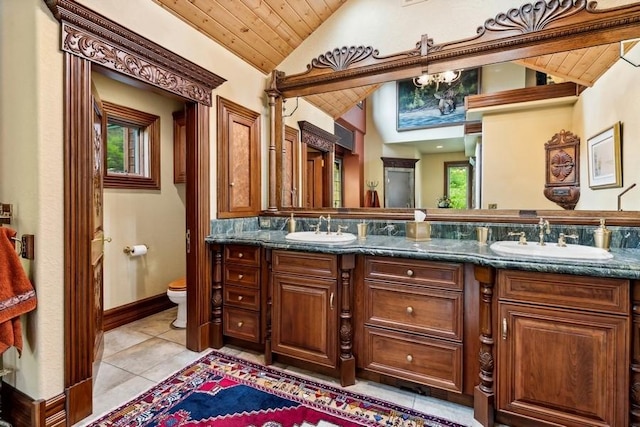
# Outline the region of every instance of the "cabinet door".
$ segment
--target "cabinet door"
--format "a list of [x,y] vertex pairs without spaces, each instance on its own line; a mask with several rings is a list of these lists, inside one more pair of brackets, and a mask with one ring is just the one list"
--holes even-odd
[[625,317],[547,308],[529,307],[501,302],[499,306],[501,335],[498,341],[498,409],[504,411],[552,423],[568,426],[618,426],[627,425],[626,392],[629,347],[627,343],[628,325]]
[[339,308],[335,281],[283,274],[273,274],[272,328],[272,344],[273,352],[320,364],[334,368],[337,366],[337,319]]

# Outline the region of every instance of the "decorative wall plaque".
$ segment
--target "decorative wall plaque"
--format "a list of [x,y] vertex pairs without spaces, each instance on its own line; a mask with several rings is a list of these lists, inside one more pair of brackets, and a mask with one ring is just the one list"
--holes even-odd
[[574,209],[580,197],[579,150],[580,138],[568,131],[563,130],[556,134],[545,144],[546,156],[546,180],[544,194],[546,198],[556,203],[565,209]]

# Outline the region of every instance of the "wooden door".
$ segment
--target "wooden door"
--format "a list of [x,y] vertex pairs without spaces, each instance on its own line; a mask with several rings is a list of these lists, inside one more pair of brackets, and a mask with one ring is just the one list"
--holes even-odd
[[323,170],[324,164],[322,152],[310,151],[307,153],[306,168],[306,194],[305,207],[311,208],[316,207],[323,207],[324,184],[323,186],[324,180]]
[[102,356],[103,344],[103,275],[104,245],[105,239],[103,225],[103,137],[106,126],[106,118],[103,113],[102,103],[94,86],[92,92],[93,113],[92,118],[93,131],[92,146],[93,177],[90,192],[90,197],[92,209],[91,222],[91,266],[92,288],[92,304],[90,304],[90,318],[93,322],[92,330],[94,334],[94,349],[93,353],[94,359],[94,378],[97,373],[97,367]]
[[283,274],[273,274],[272,334],[272,348],[274,352],[335,368],[337,364],[337,314],[339,310],[335,281],[323,279]]
[[627,376],[628,363],[623,363],[626,359],[628,330],[625,317],[574,311],[501,303],[499,307],[501,335],[498,345],[498,388],[497,392],[498,410],[548,422],[540,425],[558,425],[578,427],[595,426],[627,426]]

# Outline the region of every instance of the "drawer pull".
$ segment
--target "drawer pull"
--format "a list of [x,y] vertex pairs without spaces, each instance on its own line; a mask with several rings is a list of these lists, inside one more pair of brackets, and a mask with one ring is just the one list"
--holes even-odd
[[334,308],[334,293],[332,292],[330,296],[330,310],[333,310]]
[[238,280],[240,280],[245,276],[243,274],[239,274],[238,276]]
[[414,310],[413,307],[409,306],[408,306],[406,309],[406,313],[410,315],[411,313],[412,315]]
[[237,323],[237,327],[240,328],[244,325],[244,322],[243,321],[240,321]]
[[406,358],[407,362],[411,363],[413,360],[413,358],[411,354],[407,355]]
[[507,339],[507,320],[508,319],[504,318],[502,320],[502,339],[505,340]]
[[238,256],[239,258],[243,258],[243,253],[239,253]]
[[407,276],[412,277],[414,276],[414,274],[413,270],[409,269],[406,272]]
[[243,296],[242,295],[238,295],[237,299],[238,301],[242,301],[243,300]]

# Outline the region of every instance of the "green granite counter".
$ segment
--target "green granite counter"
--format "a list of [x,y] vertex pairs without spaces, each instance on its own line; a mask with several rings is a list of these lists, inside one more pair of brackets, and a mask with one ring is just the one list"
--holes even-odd
[[562,273],[591,276],[636,279],[640,278],[640,249],[632,249],[612,248],[613,259],[603,261],[569,260],[498,255],[487,246],[480,246],[475,240],[435,239],[424,242],[412,241],[403,236],[369,235],[366,240],[345,244],[323,244],[292,242],[285,239],[286,232],[275,230],[257,230],[253,231],[229,232],[209,235],[206,239],[207,243],[260,245],[266,248],[337,254],[355,253],[355,254],[469,263],[503,269],[515,269],[540,272]]

